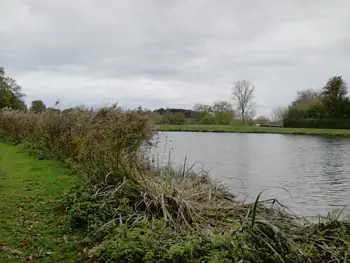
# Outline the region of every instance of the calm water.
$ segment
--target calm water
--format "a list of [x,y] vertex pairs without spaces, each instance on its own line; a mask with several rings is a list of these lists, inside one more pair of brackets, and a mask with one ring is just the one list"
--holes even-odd
[[[201,170],[203,166],[205,170],[209,170],[212,178],[219,179],[243,200],[248,196],[247,200],[252,201],[263,189],[270,189],[263,194],[262,199],[276,198],[298,214],[304,216],[313,216],[319,214],[323,214],[346,205],[350,206],[350,139],[307,136],[260,134],[201,133],[171,132],[159,133],[158,139],[160,143],[156,153],[161,161],[165,162],[171,150],[171,160],[176,165],[183,163],[185,155],[189,164],[196,164],[195,169]],[[350,208],[346,207],[345,214],[350,215]],[[282,188],[286,188],[290,193],[285,192]]]

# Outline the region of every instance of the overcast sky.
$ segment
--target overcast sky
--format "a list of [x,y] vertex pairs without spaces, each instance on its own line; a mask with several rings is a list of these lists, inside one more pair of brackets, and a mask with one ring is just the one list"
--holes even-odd
[[231,86],[234,81],[242,79],[250,80],[256,87],[257,115],[269,114],[272,108],[289,104],[295,96],[297,90],[309,88],[321,88],[331,75],[341,75],[350,85],[350,0],[283,0],[254,0],[249,1],[227,0],[172,0],[98,0],[0,0],[0,64],[8,74],[16,79],[27,95],[27,101],[42,99],[50,106],[59,98],[64,106],[82,104],[94,106],[117,101],[123,106],[132,108],[141,105],[148,108],[169,107],[180,107],[191,108],[195,102],[211,103],[215,100],[229,100]]

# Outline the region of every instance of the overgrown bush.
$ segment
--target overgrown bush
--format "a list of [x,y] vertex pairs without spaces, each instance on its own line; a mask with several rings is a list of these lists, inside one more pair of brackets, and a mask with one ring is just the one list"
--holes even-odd
[[2,110],[0,118],[0,126],[7,134],[10,137],[18,143],[25,141],[29,142],[36,148],[50,156],[54,156],[63,160],[67,159],[72,161],[74,165],[79,166],[79,171],[83,172],[89,176],[89,180],[93,182],[102,182],[107,175],[107,180],[111,183],[115,182],[126,176],[130,175],[127,170],[130,166],[129,163],[134,161],[140,145],[146,141],[151,139],[153,131],[152,127],[152,123],[147,115],[140,111],[123,111],[119,108],[115,107],[103,108],[98,110],[79,108],[61,112],[51,110],[39,113],[7,110]]

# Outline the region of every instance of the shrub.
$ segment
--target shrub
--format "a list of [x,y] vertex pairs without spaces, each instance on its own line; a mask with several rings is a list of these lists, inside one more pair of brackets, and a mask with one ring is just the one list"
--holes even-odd
[[149,118],[145,113],[137,111],[123,111],[116,107],[110,107],[97,110],[80,108],[68,110],[63,112],[51,110],[39,113],[31,112],[26,113],[24,112],[8,110],[2,110],[0,117],[0,126],[8,136],[12,137],[17,142],[29,141],[33,146],[50,156],[54,156],[59,159],[71,159],[75,165],[79,167],[79,171],[88,174],[90,181],[100,182],[104,180],[107,175],[109,183],[115,182],[128,175],[129,164],[133,163],[136,157],[139,147],[146,141],[152,138],[153,130],[152,123]]
[[331,129],[350,129],[350,119],[285,119],[284,122],[284,127],[299,128],[312,128]]
[[30,111],[34,112],[35,113],[40,113],[45,111],[46,110],[46,106],[42,100],[35,100],[33,101],[32,102],[30,107]]
[[200,120],[200,124],[207,125],[211,125],[216,124],[216,120],[213,116],[207,115],[205,116],[201,119]]

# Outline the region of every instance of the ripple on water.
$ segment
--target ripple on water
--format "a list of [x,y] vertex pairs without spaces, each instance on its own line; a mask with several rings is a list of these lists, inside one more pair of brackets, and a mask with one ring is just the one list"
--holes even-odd
[[[195,170],[210,169],[212,178],[218,179],[236,193],[240,193],[240,199],[244,200],[249,193],[247,200],[252,201],[262,190],[270,189],[263,194],[263,198],[276,198],[288,206],[299,215],[310,216],[327,213],[335,208],[350,204],[350,140],[345,138],[335,138],[311,136],[256,134],[204,133],[194,133],[169,132],[161,133],[159,138],[161,143],[154,153],[159,156],[162,163],[167,163],[169,150],[171,149],[171,158],[174,165],[183,164],[184,159],[187,155],[187,164],[197,163]],[[349,206],[345,213],[350,214]],[[289,193],[281,189],[286,188]]]

